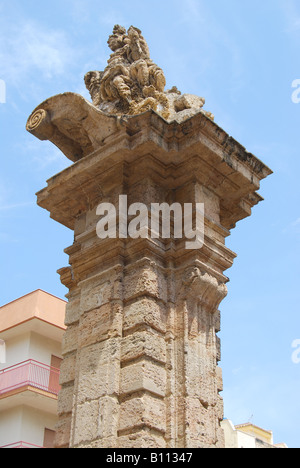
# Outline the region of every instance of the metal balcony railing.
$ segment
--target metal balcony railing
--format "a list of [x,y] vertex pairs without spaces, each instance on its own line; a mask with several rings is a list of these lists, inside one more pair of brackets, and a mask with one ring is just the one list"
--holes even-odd
[[28,360],[0,371],[0,396],[14,390],[30,386],[39,389],[57,396],[60,389],[59,378],[60,370],[53,367],[48,366],[34,360]]
[[40,446],[28,443],[23,441],[20,441],[15,443],[3,446],[0,447],[1,448],[36,448],[45,448]]

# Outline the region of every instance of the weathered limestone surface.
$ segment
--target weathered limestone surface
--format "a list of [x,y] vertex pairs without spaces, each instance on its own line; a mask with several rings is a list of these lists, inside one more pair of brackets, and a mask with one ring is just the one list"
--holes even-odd
[[[56,437],[56,447],[83,447],[223,448],[224,438],[220,423],[223,418],[222,373],[218,365],[220,358],[220,319],[219,306],[227,292],[225,271],[232,266],[235,254],[226,247],[225,240],[237,222],[251,214],[251,208],[262,200],[257,192],[261,180],[272,173],[265,165],[222,130],[202,108],[203,99],[180,94],[174,89],[163,98],[163,73],[150,59],[146,44],[136,27],[127,33],[123,28],[116,27],[110,42],[113,52],[106,71],[89,73],[85,78],[95,104],[71,92],[55,96],[38,106],[28,120],[27,129],[38,138],[51,140],[75,164],[48,180],[48,186],[38,193],[38,204],[49,211],[52,218],[74,231],[74,244],[66,250],[70,265],[59,270],[62,283],[69,289],[61,375],[62,390],[59,396],[59,421]],[[186,250],[185,239],[119,238],[99,239],[96,232],[98,217],[95,210],[100,203],[109,202],[118,207],[119,195],[128,195],[128,205],[139,201],[149,206],[153,203],[205,203],[205,237],[202,249]],[[122,75],[117,70],[122,60]],[[150,80],[155,74],[157,81]]]

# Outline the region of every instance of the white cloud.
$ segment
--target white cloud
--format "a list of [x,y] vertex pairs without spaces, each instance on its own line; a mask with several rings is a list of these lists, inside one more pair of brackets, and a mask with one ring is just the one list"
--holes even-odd
[[[193,61],[196,61],[198,73],[205,73],[207,69],[214,69],[219,70],[221,60],[226,62],[226,67],[230,72],[230,90],[232,100],[237,100],[246,85],[244,61],[244,56],[241,44],[236,37],[240,37],[239,24],[240,18],[231,19],[233,27],[230,28],[226,21],[220,21],[217,16],[213,14],[213,9],[204,0],[187,0],[182,3],[182,14],[178,24],[179,29],[183,28],[189,31],[188,34],[192,36],[194,43],[191,49]],[[243,36],[248,40],[248,32],[245,27],[242,32]],[[195,56],[195,46],[199,45],[199,54]],[[187,58],[189,55],[186,50]]]
[[12,210],[16,210],[20,208],[25,208],[34,205],[34,201],[24,201],[24,197],[22,200],[22,194],[20,198],[20,196],[16,196],[16,192],[12,182],[13,181],[7,180],[4,181],[4,178],[0,180],[0,215],[2,218],[4,214],[5,218]]
[[288,226],[283,229],[283,234],[300,234],[300,218],[297,218],[295,221],[291,222]]
[[[35,76],[35,81],[39,81],[39,75],[48,79],[54,78],[65,73],[72,62],[74,53],[68,42],[66,35],[63,31],[47,28],[40,24],[31,20],[25,20],[12,25],[2,17],[0,20],[0,48],[1,78],[7,81],[10,85],[21,89],[26,87],[25,82],[31,77]],[[25,93],[25,89],[21,92]]]
[[81,24],[90,20],[91,16],[92,14],[93,16],[93,9],[89,4],[88,0],[65,0],[65,2],[69,5],[68,7],[73,20]]
[[10,236],[9,234],[4,232],[0,232],[0,243],[2,244],[7,243],[12,244],[10,243],[15,243],[19,242],[19,240]]
[[52,171],[56,173],[71,165],[71,161],[53,144],[49,141],[42,141],[28,134],[26,135],[14,145],[17,151],[24,156],[23,160],[23,164],[26,165],[26,170],[32,170],[36,173],[46,170],[47,172]]
[[293,221],[292,226],[299,226],[300,224],[300,218],[298,218],[294,223]]
[[12,210],[26,207],[35,205],[34,204],[34,202],[22,202],[18,203],[4,205],[0,205],[0,212],[3,211],[8,211]]
[[281,0],[280,5],[282,11],[286,22],[285,34],[286,33],[294,38],[298,36],[299,38],[300,28],[300,17],[299,4],[296,3],[295,0]]

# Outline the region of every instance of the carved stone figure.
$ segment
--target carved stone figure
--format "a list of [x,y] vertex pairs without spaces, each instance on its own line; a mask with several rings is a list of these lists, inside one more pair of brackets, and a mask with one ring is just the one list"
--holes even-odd
[[140,30],[132,25],[127,31],[124,27],[117,25],[113,28],[113,33],[108,40],[108,44],[113,53],[108,60],[108,64],[104,71],[90,71],[85,76],[85,84],[90,93],[94,105],[104,112],[115,115],[136,115],[151,109],[155,111],[167,120],[176,120],[187,117],[201,111],[213,119],[213,115],[201,110],[206,100],[192,95],[183,95],[174,87],[169,91],[164,92],[166,81],[163,71],[151,60],[148,46]]

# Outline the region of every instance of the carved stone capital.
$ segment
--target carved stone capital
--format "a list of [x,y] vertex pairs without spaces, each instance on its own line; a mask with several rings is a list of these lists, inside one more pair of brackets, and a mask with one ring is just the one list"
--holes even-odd
[[225,284],[221,283],[214,277],[208,273],[201,271],[199,267],[195,266],[192,266],[187,268],[184,272],[182,280],[182,286],[180,295],[182,299],[187,301],[192,300],[201,304],[213,313],[218,307],[227,294],[227,288]]

